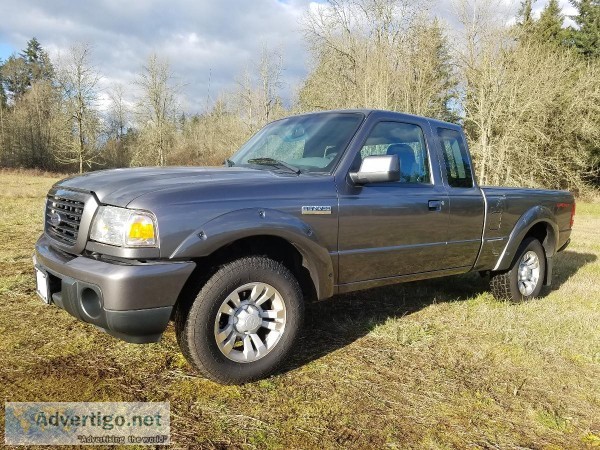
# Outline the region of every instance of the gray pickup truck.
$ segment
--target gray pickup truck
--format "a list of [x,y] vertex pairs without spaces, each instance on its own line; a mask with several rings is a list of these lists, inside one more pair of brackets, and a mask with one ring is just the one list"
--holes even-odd
[[290,352],[301,327],[305,303],[325,299],[338,294],[389,284],[477,271],[490,277],[491,290],[497,298],[519,301],[535,298],[551,280],[554,256],[568,245],[575,211],[575,200],[569,192],[477,186],[465,138],[460,126],[431,119],[387,111],[355,110],[322,112],[291,117],[270,123],[252,137],[222,168],[185,167],[122,169],[95,172],[62,180],[49,190],[45,211],[45,231],[36,244],[34,260],[38,294],[45,300],[129,343],[157,342],[172,319],[181,350],[193,367],[209,378],[224,383],[241,383],[270,375]]

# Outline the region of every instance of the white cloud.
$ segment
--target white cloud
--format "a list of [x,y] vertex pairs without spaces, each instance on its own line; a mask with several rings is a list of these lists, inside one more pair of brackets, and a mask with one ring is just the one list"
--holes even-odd
[[[235,77],[259,55],[262,44],[282,50],[284,58],[284,98],[290,99],[299,82],[306,73],[308,58],[300,23],[304,13],[324,0],[172,0],[166,3],[155,0],[100,0],[90,1],[54,0],[50,1],[28,0],[2,0],[2,18],[0,25],[0,50],[9,46],[20,51],[32,36],[36,36],[53,57],[64,54],[71,44],[84,42],[94,45],[93,63],[103,75],[102,84],[104,90],[118,82],[132,90],[136,74],[153,51],[171,63],[177,83],[183,85],[182,105],[189,113],[203,110],[209,90],[213,98],[220,92],[235,86]],[[455,0],[423,1],[429,13],[447,19],[451,28],[459,32],[457,23],[453,15]],[[516,13],[520,0],[497,0],[506,12],[507,21]],[[566,16],[576,12],[568,0],[559,0]],[[547,0],[537,0],[534,5],[534,13],[539,14]],[[129,91],[129,99],[133,99],[133,92]],[[107,102],[104,92],[102,103]]]
[[291,0],[284,2],[273,0],[235,0],[227,2],[204,0],[173,0],[167,3],[154,0],[99,0],[92,2],[74,2],[67,0],[44,2],[32,0],[2,0],[3,17],[11,20],[0,20],[0,41],[20,51],[32,36],[36,36],[53,57],[64,54],[73,43],[86,42],[93,46],[93,63],[103,75],[102,86],[106,88],[116,82],[130,87],[140,69],[153,51],[170,62],[178,84],[184,85],[184,105],[188,111],[199,111],[205,104],[209,86],[212,96],[235,85],[234,77],[259,56],[262,44],[284,51],[285,98],[290,98],[293,87],[305,74],[307,57],[299,20],[308,8],[309,0]]

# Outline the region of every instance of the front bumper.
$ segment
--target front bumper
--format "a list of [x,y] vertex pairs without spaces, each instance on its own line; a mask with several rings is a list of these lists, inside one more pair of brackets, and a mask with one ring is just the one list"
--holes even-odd
[[133,262],[129,264],[103,261],[81,256],[72,256],[57,250],[50,245],[50,240],[43,234],[35,245],[34,265],[48,275],[51,301],[78,319],[98,326],[110,334],[126,341],[138,343],[157,342],[167,326],[175,303],[185,283],[196,266],[194,262],[167,262],[145,263]]

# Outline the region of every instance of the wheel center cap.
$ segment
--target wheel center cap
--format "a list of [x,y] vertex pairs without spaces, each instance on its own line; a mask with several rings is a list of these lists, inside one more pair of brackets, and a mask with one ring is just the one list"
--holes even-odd
[[262,322],[259,313],[258,309],[251,307],[247,307],[247,309],[241,309],[235,316],[237,320],[235,327],[238,332],[242,333],[249,332],[253,332],[257,330],[260,326]]

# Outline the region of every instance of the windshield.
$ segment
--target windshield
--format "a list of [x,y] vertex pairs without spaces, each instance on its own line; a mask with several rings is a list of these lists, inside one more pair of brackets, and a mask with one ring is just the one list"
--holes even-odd
[[[229,161],[236,166],[250,165],[254,167],[260,165],[268,169],[291,167],[305,173],[327,173],[331,171],[363,120],[364,115],[359,113],[320,113],[286,118],[269,124],[252,137]],[[277,162],[283,163],[278,166]]]

